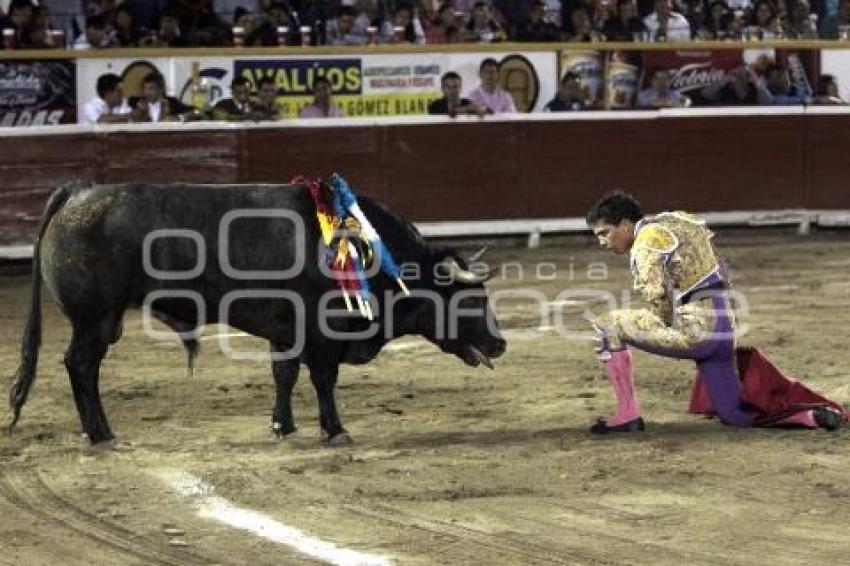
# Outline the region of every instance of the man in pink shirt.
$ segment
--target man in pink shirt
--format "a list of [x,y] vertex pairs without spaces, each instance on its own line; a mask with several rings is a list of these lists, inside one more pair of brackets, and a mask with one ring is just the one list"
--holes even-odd
[[327,78],[323,77],[316,77],[313,82],[314,103],[302,108],[299,114],[299,118],[313,118],[344,117],[341,109],[333,103],[331,95],[331,85]]
[[471,101],[487,108],[490,113],[494,113],[517,112],[514,101],[509,93],[499,87],[499,73],[500,65],[495,59],[487,58],[482,61],[479,69],[480,83],[479,87],[472,91],[468,97]]

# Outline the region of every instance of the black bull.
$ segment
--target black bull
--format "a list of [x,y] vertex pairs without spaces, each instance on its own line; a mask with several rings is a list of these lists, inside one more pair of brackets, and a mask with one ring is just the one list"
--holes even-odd
[[[41,337],[40,287],[42,279],[72,326],[72,337],[64,359],[83,430],[94,444],[114,439],[101,404],[99,389],[99,367],[108,347],[120,338],[124,310],[145,304],[153,315],[181,334],[191,362],[197,348],[196,332],[200,324],[222,322],[270,342],[276,397],[271,426],[278,435],[295,431],[290,400],[301,362],[307,366],[318,397],[321,426],[333,443],[350,440],[340,421],[333,395],[340,363],[364,363],[374,359],[386,342],[402,335],[420,335],[474,367],[504,353],[505,346],[484,293],[483,277],[474,273],[451,250],[430,248],[411,223],[366,197],[361,199],[361,208],[407,272],[411,296],[403,297],[396,282],[379,272],[370,275],[369,282],[374,298],[375,321],[347,314],[332,275],[321,267],[325,257],[314,204],[305,187],[288,185],[209,186],[203,185],[142,185],[62,186],[48,200],[34,250],[30,311],[23,338],[22,359],[9,393],[15,424],[34,380]],[[322,320],[323,305],[336,309]],[[268,271],[291,271],[269,279]],[[230,305],[227,313],[220,313],[221,304]],[[232,218],[240,210],[248,217]],[[465,313],[457,318],[451,310]]]

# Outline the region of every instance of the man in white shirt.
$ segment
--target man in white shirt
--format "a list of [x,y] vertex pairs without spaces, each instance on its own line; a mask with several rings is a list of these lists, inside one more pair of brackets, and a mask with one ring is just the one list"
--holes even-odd
[[643,22],[653,39],[664,41],[691,41],[691,29],[689,21],[682,14],[672,11],[671,6],[671,0],[655,0],[655,11],[644,18]]
[[82,123],[88,125],[99,123],[125,123],[131,121],[131,109],[125,100],[120,77],[113,73],[108,73],[100,76],[97,81],[96,88],[98,96],[85,104],[82,117]]

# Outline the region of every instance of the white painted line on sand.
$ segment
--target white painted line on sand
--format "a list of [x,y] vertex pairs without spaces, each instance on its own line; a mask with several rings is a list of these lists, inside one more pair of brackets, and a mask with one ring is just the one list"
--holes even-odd
[[154,474],[174,491],[182,496],[190,498],[197,506],[199,516],[206,519],[212,519],[238,529],[248,531],[262,538],[291,547],[300,553],[326,563],[341,566],[389,566],[394,563],[391,559],[381,556],[350,550],[310,536],[295,528],[289,526],[261,513],[240,507],[220,496],[214,495],[214,487],[191,474],[177,470],[158,470]]
[[783,285],[761,286],[754,286],[747,289],[751,292],[773,292],[794,291],[799,289],[798,285],[790,284],[792,285]]

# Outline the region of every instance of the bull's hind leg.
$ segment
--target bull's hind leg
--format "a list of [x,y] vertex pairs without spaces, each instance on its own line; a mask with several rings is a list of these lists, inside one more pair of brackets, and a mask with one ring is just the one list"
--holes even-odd
[[[272,432],[279,437],[290,434],[296,431],[291,405],[291,395],[297,380],[299,369],[299,360],[295,359],[272,361],[272,370],[276,387],[276,399],[272,417]],[[277,351],[273,345],[272,350]],[[277,350],[284,351],[279,347]]]
[[99,391],[99,373],[100,365],[110,343],[115,337],[116,317],[110,316],[91,323],[75,323],[70,345],[65,356],[65,364],[69,374],[76,404],[84,431],[92,443],[96,444],[110,441],[114,438],[102,407]]

